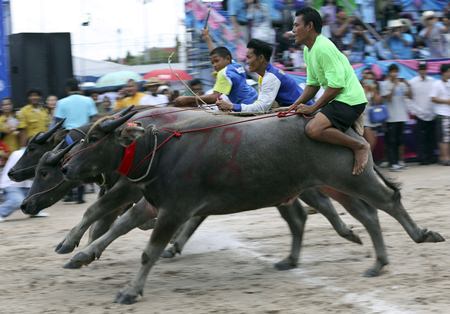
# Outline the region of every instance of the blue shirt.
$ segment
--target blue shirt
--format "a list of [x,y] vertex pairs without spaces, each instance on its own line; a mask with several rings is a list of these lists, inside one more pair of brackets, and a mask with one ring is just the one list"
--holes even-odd
[[85,124],[89,123],[91,117],[97,115],[97,109],[93,100],[89,97],[83,96],[84,95],[73,94],[58,101],[56,105],[54,117],[61,119],[66,119],[63,125],[65,129],[71,129],[79,127]]
[[228,15],[231,16],[235,16],[238,22],[245,24],[247,23],[247,12],[245,4],[245,1],[241,0],[229,0],[228,3]]
[[297,85],[293,78],[287,75],[281,70],[268,63],[264,76],[259,78],[258,82],[259,84],[259,92],[258,99],[252,103],[241,103],[233,104],[233,111],[240,112],[266,112],[271,109],[273,101],[276,100],[280,106],[290,106],[297,100],[303,91],[301,87]]
[[412,59],[413,57],[412,44],[413,46],[413,39],[412,35],[407,33],[400,34],[403,38],[408,44],[406,45],[398,38],[392,37],[388,39],[388,44],[390,48],[394,54],[394,58],[397,59]]
[[213,88],[213,90],[219,93],[227,95],[232,103],[250,103],[254,102],[257,98],[257,93],[254,88],[253,88],[247,84],[246,79],[245,69],[239,63],[232,62],[224,68],[217,73],[216,83]]

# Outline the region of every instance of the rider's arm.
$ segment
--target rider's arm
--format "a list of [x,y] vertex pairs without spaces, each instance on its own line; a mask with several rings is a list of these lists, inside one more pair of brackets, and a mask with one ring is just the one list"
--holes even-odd
[[320,88],[320,86],[310,85],[306,85],[306,86],[303,92],[293,105],[306,104],[309,100],[313,99],[315,95],[316,95]]
[[337,88],[329,87],[325,89],[325,90],[321,97],[315,102],[314,106],[316,109],[317,110],[324,106],[337,97],[337,96],[342,90],[342,88]]
[[278,93],[281,83],[279,79],[275,75],[271,73],[266,73],[263,78],[260,91],[257,99],[254,103],[250,104],[233,104],[233,111],[238,112],[266,112],[270,110],[273,103]]

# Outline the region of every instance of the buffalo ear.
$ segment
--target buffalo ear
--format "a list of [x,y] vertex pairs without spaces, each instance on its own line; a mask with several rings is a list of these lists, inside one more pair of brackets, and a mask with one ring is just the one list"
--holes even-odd
[[117,133],[119,143],[123,146],[128,146],[134,141],[143,136],[144,136],[145,132],[145,128],[139,125],[130,125],[125,127]]

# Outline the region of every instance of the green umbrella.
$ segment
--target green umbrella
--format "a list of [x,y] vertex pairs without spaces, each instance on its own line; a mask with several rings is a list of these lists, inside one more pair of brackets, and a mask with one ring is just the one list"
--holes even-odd
[[142,81],[142,77],[138,74],[132,71],[118,71],[116,72],[112,72],[104,75],[97,80],[96,85],[97,88],[112,87],[118,87],[122,85],[125,85],[129,79],[132,79],[138,82]]

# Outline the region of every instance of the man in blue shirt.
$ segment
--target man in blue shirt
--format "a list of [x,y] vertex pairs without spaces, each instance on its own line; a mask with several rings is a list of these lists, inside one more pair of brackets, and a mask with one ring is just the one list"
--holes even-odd
[[[71,129],[80,127],[83,125],[88,123],[94,119],[97,114],[97,108],[92,98],[81,95],[78,82],[76,79],[72,78],[66,82],[66,91],[68,95],[67,97],[63,98],[57,102],[54,115],[54,124],[64,119],[65,119],[63,126],[67,129]],[[84,186],[82,185],[78,187],[77,199],[77,203],[81,204],[85,202],[83,199],[84,191]],[[72,201],[72,196],[70,192],[65,201]]]
[[393,59],[413,59],[413,54],[412,47],[414,42],[413,35],[404,32],[404,27],[403,23],[399,20],[393,20],[388,22],[388,37],[387,39],[388,45],[393,54]]
[[251,39],[247,46],[247,60],[250,72],[256,72],[259,76],[258,82],[259,88],[259,94],[256,101],[248,102],[229,102],[225,100],[218,100],[216,103],[220,109],[225,111],[246,112],[266,112],[270,110],[274,101],[280,106],[290,106],[302,94],[302,90],[291,77],[287,76],[283,71],[270,64],[270,60],[272,53],[272,48],[270,44],[256,39]]
[[66,91],[68,96],[58,101],[56,105],[54,116],[55,123],[63,119],[66,119],[63,125],[64,128],[71,129],[79,127],[90,122],[97,114],[97,109],[93,100],[90,97],[82,96],[79,87],[77,79],[69,79],[66,84]]

